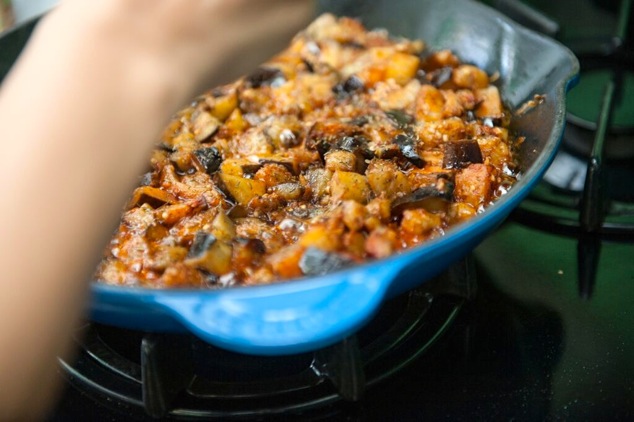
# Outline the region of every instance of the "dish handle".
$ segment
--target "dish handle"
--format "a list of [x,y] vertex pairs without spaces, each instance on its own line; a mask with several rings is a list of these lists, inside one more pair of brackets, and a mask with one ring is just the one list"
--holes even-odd
[[240,353],[263,355],[279,355],[299,353],[315,350],[339,341],[353,333],[371,318],[377,310],[391,281],[400,272],[393,266],[368,266],[365,271],[351,270],[331,274],[315,279],[257,287],[237,288],[211,294],[187,292],[154,298],[154,302],[168,311],[191,332],[208,343]]

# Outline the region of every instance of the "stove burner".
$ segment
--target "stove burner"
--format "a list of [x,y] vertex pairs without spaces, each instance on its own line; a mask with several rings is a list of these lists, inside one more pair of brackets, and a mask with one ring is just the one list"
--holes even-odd
[[[567,99],[568,109],[566,134],[564,138],[564,145],[572,151],[585,156],[590,156],[595,134],[598,127],[603,89],[610,81],[613,76],[613,71],[606,69],[594,69],[581,72],[578,86],[569,92]],[[605,154],[608,159],[622,159],[634,157],[634,72],[631,68],[619,75],[618,87],[605,142]]]
[[475,282],[473,264],[468,258],[418,289],[388,301],[373,320],[355,335],[335,345],[310,353],[278,357],[249,356],[226,351],[207,344],[190,335],[145,333],[95,324],[87,325],[79,335],[80,355],[73,363],[61,361],[61,365],[72,386],[98,403],[112,410],[139,417],[161,417],[215,419],[293,415],[305,418],[308,410],[313,419],[331,415],[362,400],[363,392],[402,370],[424,353],[450,328],[464,301],[474,296]]
[[[634,22],[632,24],[633,0],[613,1],[607,11],[599,8],[591,0],[578,1],[578,13],[571,14],[569,8],[559,8],[557,3],[539,1],[539,10],[555,15],[563,30],[557,33],[561,41],[572,49],[580,60],[582,72],[579,85],[570,92],[567,99],[569,112],[562,150],[540,184],[514,214],[518,221],[531,227],[577,238],[578,287],[580,296],[587,298],[591,296],[599,263],[602,243],[607,240],[629,242],[634,240],[634,163],[634,75]],[[584,18],[580,25],[579,14]]]

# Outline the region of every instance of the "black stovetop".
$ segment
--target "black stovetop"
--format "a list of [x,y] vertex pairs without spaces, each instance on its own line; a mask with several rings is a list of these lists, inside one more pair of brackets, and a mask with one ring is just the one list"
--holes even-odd
[[[605,243],[594,296],[589,300],[580,298],[577,287],[575,240],[535,231],[510,220],[473,253],[479,289],[474,299],[464,304],[452,326],[435,345],[397,375],[367,389],[362,399],[354,403],[340,402],[311,412],[284,417],[302,420],[361,420],[366,421],[439,419],[460,420],[606,420],[632,420],[634,416],[634,284],[634,260],[625,258],[634,256],[634,245]],[[52,420],[87,418],[98,421],[131,420],[152,420],[135,409],[104,407],[69,386]]]

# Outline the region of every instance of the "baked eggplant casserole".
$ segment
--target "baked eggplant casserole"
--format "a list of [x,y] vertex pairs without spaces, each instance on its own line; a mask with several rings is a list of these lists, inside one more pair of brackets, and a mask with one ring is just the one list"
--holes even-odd
[[359,21],[324,14],[294,38],[289,48],[241,80],[209,91],[175,116],[151,158],[151,168],[132,195],[117,230],[97,270],[97,279],[110,284],[157,288],[218,288],[236,285],[253,285],[322,274],[372,259],[383,258],[444,234],[448,229],[480,213],[515,183],[517,166],[513,151],[523,139],[509,135],[510,113],[503,106],[494,76],[463,62],[450,51],[427,51],[423,42],[391,37],[383,30],[367,31]]

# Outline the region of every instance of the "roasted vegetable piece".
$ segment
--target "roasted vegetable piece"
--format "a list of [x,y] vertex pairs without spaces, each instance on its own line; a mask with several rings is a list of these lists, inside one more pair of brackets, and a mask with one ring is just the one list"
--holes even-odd
[[449,142],[444,145],[444,150],[443,167],[446,169],[463,168],[471,164],[483,163],[482,153],[477,141],[472,139],[466,139],[458,141]]
[[220,210],[217,215],[214,219],[212,223],[212,232],[215,237],[221,240],[230,241],[236,236],[236,231],[235,226],[232,220],[227,216],[223,210]]
[[283,183],[287,183],[293,181],[294,177],[287,167],[281,164],[275,163],[268,163],[270,164],[265,164],[256,171],[253,178],[262,182],[269,188]]
[[221,275],[231,271],[231,264],[232,250],[231,245],[218,239],[212,234],[200,231],[196,233],[194,240],[187,256],[184,262],[188,265],[193,267],[202,269],[212,274]]
[[398,52],[391,56],[387,66],[385,75],[386,79],[394,79],[399,85],[404,85],[414,77],[418,68],[420,61],[418,57],[411,54]]
[[369,200],[371,190],[366,178],[366,177],[357,173],[341,171],[335,171],[330,183],[330,189],[332,198],[336,201],[351,199],[364,204]]
[[260,67],[246,78],[246,81],[249,86],[253,88],[259,88],[263,86],[279,86],[285,82],[285,77],[281,70],[277,68],[263,66]]
[[304,193],[304,189],[302,185],[298,183],[292,182],[284,183],[274,186],[272,190],[283,198],[288,201],[297,200],[301,198]]
[[344,136],[339,139],[336,143],[335,148],[351,152],[359,152],[367,158],[372,157],[372,153],[369,150],[367,145],[368,143],[368,139],[362,136]]
[[194,151],[194,155],[196,159],[202,168],[206,173],[211,175],[218,170],[222,162],[222,157],[220,153],[217,148],[213,147],[205,147]]
[[364,159],[353,152],[342,150],[331,150],[324,155],[325,166],[327,170],[334,172],[335,171],[343,171],[363,173],[365,166]]
[[395,109],[384,112],[394,123],[397,128],[402,129],[407,128],[410,124],[414,122],[414,117],[402,110]]
[[489,86],[489,87],[477,90],[476,93],[476,98],[479,103],[475,111],[475,115],[480,118],[490,118],[495,119],[502,118],[504,115],[503,108],[499,91],[496,86]]
[[425,162],[418,153],[417,148],[417,142],[416,138],[412,135],[408,133],[403,133],[396,136],[393,141],[399,148],[403,156],[409,161],[417,167],[421,168],[425,166]]
[[475,209],[480,209],[489,200],[491,189],[491,174],[488,167],[483,164],[472,164],[458,172],[455,177],[455,196],[457,200],[468,203]]
[[221,173],[220,177],[229,194],[241,205],[246,206],[254,197],[263,195],[266,191],[266,187],[263,182],[233,175]]
[[299,265],[304,275],[321,275],[336,271],[352,265],[354,261],[338,253],[328,252],[322,250],[318,248],[310,247],[305,250],[299,262]]
[[356,76],[352,75],[344,81],[335,85],[332,89],[333,91],[338,97],[343,98],[350,94],[363,89],[364,85],[363,81]]
[[299,277],[302,275],[302,271],[299,265],[300,260],[303,254],[304,247],[298,244],[294,244],[286,247],[271,255],[267,261],[272,269],[278,276],[282,276],[285,278]]
[[449,202],[452,198],[454,189],[454,184],[446,179],[438,178],[438,184],[420,187],[409,194],[396,199],[392,204],[392,210],[394,214],[401,212],[406,209],[413,208],[425,208],[429,210],[434,210],[445,209]]
[[376,196],[383,194],[388,198],[394,198],[409,193],[411,189],[408,179],[395,163],[390,160],[374,159],[370,163],[366,172],[368,182]]
[[143,204],[148,204],[154,208],[157,208],[164,204],[172,204],[177,202],[177,198],[173,195],[159,188],[148,186],[142,186],[135,190],[128,204],[128,209]]
[[227,93],[222,89],[212,91],[211,95],[210,95],[205,98],[207,105],[211,108],[210,113],[215,117],[221,121],[225,121],[236,109],[238,102],[236,90],[227,87]]
[[312,194],[315,199],[321,199],[325,198],[326,191],[328,190],[329,186],[330,179],[333,173],[322,168],[314,168],[307,171],[305,177],[307,182],[310,187]]
[[253,238],[245,238],[237,237],[233,243],[233,253],[232,262],[235,270],[240,271],[246,270],[251,266],[258,263],[266,252],[266,248],[264,244],[261,240]]
[[192,122],[194,136],[195,140],[199,142],[203,142],[212,136],[218,129],[221,123],[219,120],[208,112],[202,111],[195,115],[195,117]]
[[457,86],[462,88],[477,89],[487,88],[489,81],[488,74],[474,65],[461,65],[454,69],[452,75],[452,80]]
[[383,258],[392,255],[398,248],[398,243],[396,231],[384,226],[380,226],[373,230],[368,236],[366,240],[365,247],[368,254],[376,258]]
[[403,211],[403,216],[401,222],[401,228],[407,232],[416,235],[426,234],[434,229],[442,228],[441,220],[440,216],[423,208],[416,209],[408,209]]
[[343,221],[347,228],[352,231],[357,231],[362,230],[366,219],[367,213],[366,208],[362,205],[356,201],[352,200],[344,201],[342,208],[343,212]]
[[431,72],[428,76],[429,80],[432,85],[436,87],[440,87],[452,79],[453,69],[450,67],[444,67]]

